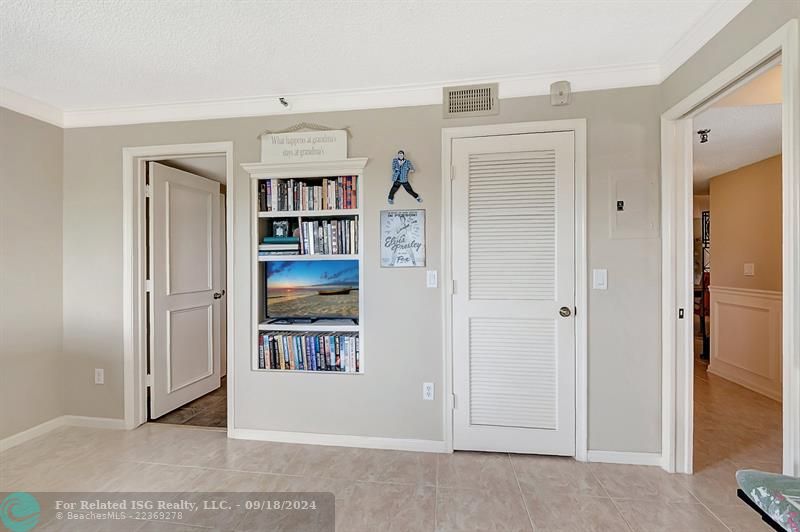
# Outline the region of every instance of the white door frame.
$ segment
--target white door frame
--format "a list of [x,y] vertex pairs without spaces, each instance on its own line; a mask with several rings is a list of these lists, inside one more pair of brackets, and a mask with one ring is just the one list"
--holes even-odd
[[575,138],[575,306],[575,354],[576,358],[575,405],[576,411],[575,444],[575,458],[580,461],[587,461],[588,439],[587,317],[588,306],[586,209],[587,193],[587,147],[585,118],[553,121],[527,122],[448,128],[442,128],[442,176],[450,176],[442,180],[442,253],[444,322],[442,344],[445,359],[443,379],[444,387],[443,415],[446,451],[453,452],[453,416],[454,400],[452,336],[452,288],[453,284],[452,263],[452,163],[451,159],[452,141],[459,138],[520,134],[573,131]]
[[[133,429],[147,421],[146,336],[147,309],[142,303],[145,297],[144,211],[143,206],[144,189],[143,172],[146,161],[205,156],[226,156],[226,253],[227,269],[226,290],[228,331],[234,330],[234,252],[233,248],[234,222],[233,200],[235,196],[233,166],[233,142],[204,143],[133,147],[123,148],[123,338],[124,364],[123,368],[125,428]],[[234,413],[234,366],[232,358],[234,353],[234,334],[227,334],[228,397],[227,415],[229,433],[233,427]]]
[[[662,115],[661,122],[662,192],[661,196],[662,236],[662,467],[670,472],[691,473],[693,456],[693,364],[692,223],[690,214],[692,206],[692,119],[719,98],[757,75],[761,67],[780,56],[782,65],[783,112],[782,117],[783,239],[783,470],[785,474],[800,476],[800,45],[798,39],[798,19],[790,21],[742,57]],[[683,308],[686,319],[678,319],[678,311]]]

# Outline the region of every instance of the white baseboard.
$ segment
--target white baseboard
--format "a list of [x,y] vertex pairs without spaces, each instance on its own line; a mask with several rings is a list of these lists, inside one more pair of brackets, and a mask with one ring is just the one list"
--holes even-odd
[[661,453],[631,452],[601,451],[589,450],[588,453],[588,461],[593,462],[619,464],[657,466],[661,467],[663,463]]
[[290,443],[350,447],[425,452],[448,453],[446,442],[433,440],[405,439],[362,436],[293,432],[273,431],[253,429],[231,429],[227,430],[230,438]]
[[65,418],[65,425],[74,426],[94,428],[113,429],[125,429],[125,420],[118,418],[107,418],[83,416],[66,415],[62,418]]
[[23,431],[0,440],[0,452],[1,452],[26,442],[59,428],[65,426],[75,426],[96,428],[119,429],[124,429],[124,419],[90,417],[82,416],[64,415],[52,419]]
[[65,425],[63,416],[52,419],[18,433],[12,435],[0,440],[0,452],[11,448],[40,436]]

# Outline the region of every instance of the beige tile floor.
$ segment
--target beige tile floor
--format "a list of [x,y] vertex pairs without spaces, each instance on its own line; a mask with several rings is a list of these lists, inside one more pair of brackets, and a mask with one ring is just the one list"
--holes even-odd
[[[0,454],[0,490],[63,491],[331,491],[336,497],[337,531],[612,531],[748,531],[770,530],[736,498],[733,474],[738,467],[757,466],[775,470],[778,464],[780,419],[777,406],[715,377],[697,374],[697,403],[698,466],[695,476],[670,475],[655,467],[579,463],[567,458],[460,452],[450,455],[270,443],[227,439],[222,431],[150,423],[130,432],[82,428],[63,428]],[[237,529],[230,524],[194,522],[218,530]],[[148,523],[140,530],[160,530],[156,524]],[[174,532],[180,528],[162,528]]]

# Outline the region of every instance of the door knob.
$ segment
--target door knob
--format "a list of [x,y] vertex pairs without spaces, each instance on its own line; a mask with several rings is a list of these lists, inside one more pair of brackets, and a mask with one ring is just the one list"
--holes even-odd
[[217,292],[213,294],[213,298],[216,299],[221,299],[223,293]]
[[568,317],[570,316],[572,312],[570,308],[565,306],[559,309],[559,312],[560,316],[564,317]]

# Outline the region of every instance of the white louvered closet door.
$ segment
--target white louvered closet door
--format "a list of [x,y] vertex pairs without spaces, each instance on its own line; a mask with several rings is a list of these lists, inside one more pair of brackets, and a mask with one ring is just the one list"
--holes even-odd
[[455,449],[565,455],[575,455],[575,381],[574,300],[575,269],[574,248],[574,136],[572,131],[455,139],[451,147],[454,170],[452,216],[454,293],[453,298],[454,389],[456,396],[454,415],[454,445]]

